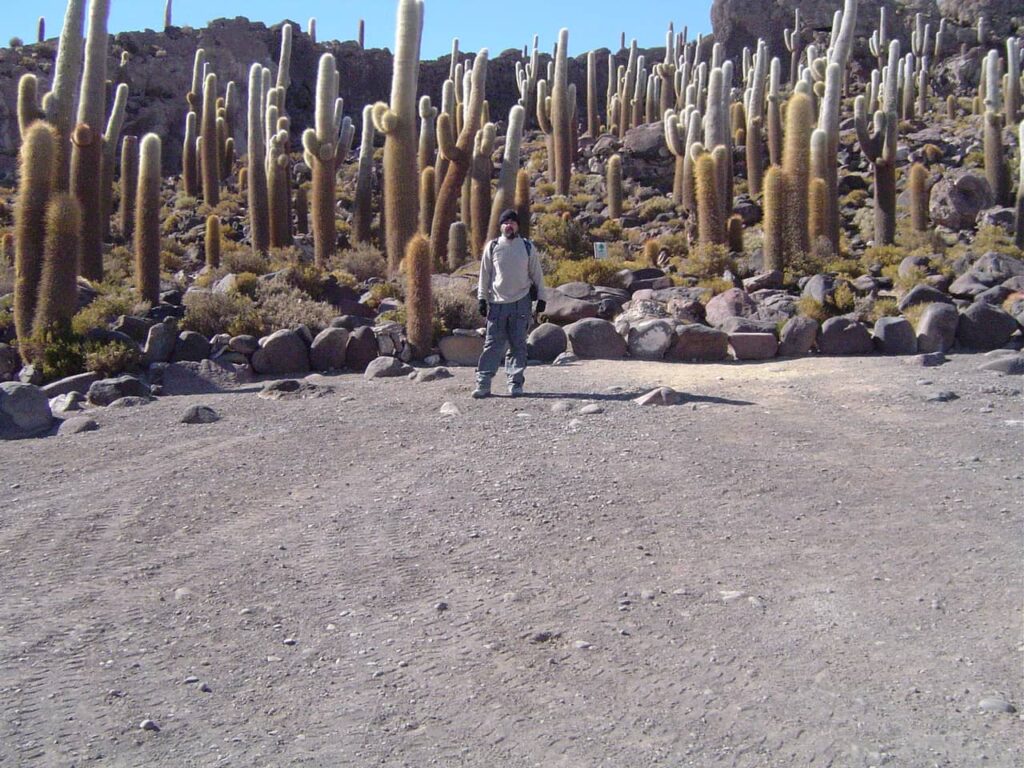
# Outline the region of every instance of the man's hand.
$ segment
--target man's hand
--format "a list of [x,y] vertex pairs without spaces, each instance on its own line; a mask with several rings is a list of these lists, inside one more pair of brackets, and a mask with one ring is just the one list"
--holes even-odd
[[486,318],[488,313],[488,304],[486,300],[480,299],[478,302],[478,309],[481,316]]
[[546,301],[541,299],[536,302],[536,312],[539,314],[543,313],[546,309]]

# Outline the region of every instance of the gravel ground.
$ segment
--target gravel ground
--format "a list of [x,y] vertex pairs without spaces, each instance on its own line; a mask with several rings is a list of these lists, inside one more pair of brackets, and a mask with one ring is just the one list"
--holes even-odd
[[[258,385],[223,394],[164,398],[145,407],[97,411],[98,432],[0,444],[0,766],[793,766],[1020,766],[1024,760],[1021,714],[999,710],[1024,707],[1022,616],[1022,447],[1024,427],[1020,380],[977,371],[980,356],[957,356],[940,368],[922,368],[894,358],[806,359],[756,364],[587,363],[528,371],[528,398],[470,401],[471,370],[437,383],[313,377],[335,389],[320,399],[275,402],[257,398]],[[683,406],[642,408],[630,398],[658,384],[690,394]],[[178,423],[187,405],[211,404],[224,418],[209,426]],[[927,400],[943,390],[960,396],[946,403]],[[440,415],[446,401],[462,413]]]

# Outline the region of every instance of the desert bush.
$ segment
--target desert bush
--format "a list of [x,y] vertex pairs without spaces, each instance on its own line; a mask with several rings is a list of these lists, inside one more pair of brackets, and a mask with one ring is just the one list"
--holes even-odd
[[574,220],[566,220],[555,214],[544,214],[538,217],[531,230],[532,239],[539,249],[550,258],[555,260],[568,259],[583,259],[591,256],[591,247],[580,225]]
[[447,334],[456,329],[474,329],[479,327],[484,323],[478,312],[478,303],[474,294],[455,288],[441,288],[433,292],[434,316],[439,323],[443,333]]
[[549,213],[554,214],[573,213],[573,208],[571,202],[564,196],[554,196],[546,207],[546,212]]
[[221,265],[227,272],[238,274],[246,272],[258,275],[262,275],[268,273],[269,265],[267,259],[261,255],[254,253],[249,247],[223,247]]
[[118,341],[108,343],[92,342],[86,344],[84,365],[86,370],[94,372],[105,378],[117,376],[126,373],[133,373],[139,371],[141,360],[141,356],[137,346]]
[[72,330],[75,334],[83,336],[93,329],[107,329],[109,324],[122,315],[144,315],[149,309],[151,305],[147,302],[138,302],[132,293],[125,289],[100,295],[91,303],[79,311],[72,319]]
[[22,351],[23,355],[32,361],[43,376],[44,384],[84,372],[86,356],[84,336],[72,331],[50,330],[25,341]]
[[720,277],[712,277],[698,281],[697,286],[705,290],[701,297],[701,301],[706,304],[709,300],[715,296],[733,288],[734,286],[732,282]]
[[916,332],[920,323],[922,316],[930,303],[921,303],[906,308],[902,313],[903,317],[909,321]]
[[265,334],[282,329],[292,329],[300,325],[305,325],[315,334],[325,329],[338,314],[329,304],[315,300],[308,294],[294,287],[278,284],[276,280],[261,284],[257,288],[257,310]]
[[699,244],[692,250],[684,263],[684,273],[703,278],[718,278],[723,276],[726,270],[736,273],[736,262],[729,254],[725,246],[716,244]]
[[235,275],[235,280],[234,291],[239,294],[251,298],[255,298],[257,287],[259,283],[259,276],[250,272],[243,272]]
[[386,282],[382,283],[376,283],[371,286],[369,290],[370,295],[365,303],[375,310],[385,298],[396,298],[400,300],[404,299],[402,287],[395,283]]
[[563,260],[555,262],[547,281],[551,286],[556,286],[571,282],[584,282],[594,285],[601,285],[609,287],[622,287],[622,280],[618,274],[624,267],[622,262],[609,259],[599,260],[590,258],[577,260]]
[[329,266],[330,270],[338,270],[353,275],[358,282],[363,282],[374,277],[382,278],[386,276],[387,264],[384,255],[378,248],[366,243],[356,243],[351,247],[336,254],[331,260]]
[[593,228],[590,232],[591,237],[597,241],[614,241],[618,240],[622,237],[623,231],[622,225],[616,219],[607,219],[598,227]]
[[877,322],[878,319],[885,317],[895,317],[900,315],[896,299],[889,297],[884,297],[875,299],[868,317],[869,322]]
[[182,329],[196,332],[210,338],[219,333],[228,333],[233,336],[242,334],[263,335],[263,325],[255,304],[250,298],[234,293],[191,292],[185,296],[186,313],[181,325]]
[[665,213],[674,213],[676,209],[674,204],[671,198],[658,196],[651,198],[641,204],[637,210],[637,214],[640,219],[645,222],[651,221],[659,215]]

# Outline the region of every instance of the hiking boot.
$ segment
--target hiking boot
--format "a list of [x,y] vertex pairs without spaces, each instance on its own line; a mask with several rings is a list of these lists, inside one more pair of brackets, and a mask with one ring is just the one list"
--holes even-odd
[[514,384],[509,389],[509,395],[514,398],[522,396],[524,394],[524,390],[523,385],[519,384]]
[[473,391],[471,395],[473,399],[482,399],[487,398],[491,396],[491,392],[489,388],[485,388],[479,385]]

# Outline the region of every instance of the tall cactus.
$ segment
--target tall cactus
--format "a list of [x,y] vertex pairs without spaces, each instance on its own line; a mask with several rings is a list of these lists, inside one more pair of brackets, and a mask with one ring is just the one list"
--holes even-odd
[[[282,36],[279,60],[279,66],[276,81],[276,87],[282,89],[286,93],[290,85],[290,66],[292,54],[292,50],[293,28],[291,24],[285,23],[282,27],[281,32]],[[282,109],[284,106],[284,100],[282,96]]]
[[38,80],[34,74],[26,73],[21,76],[18,84],[17,113],[19,128],[19,135],[23,141],[30,124],[44,117],[44,112],[38,107]]
[[609,158],[607,166],[607,189],[609,218],[618,220],[622,215],[623,200],[622,177],[622,167],[620,155],[616,154]]
[[439,115],[437,128],[440,153],[448,159],[450,164],[438,196],[431,231],[431,258],[437,264],[446,256],[450,224],[455,218],[456,205],[472,160],[473,143],[481,121],[481,109],[484,99],[488,58],[488,49],[481,49],[472,66],[470,97],[465,109],[462,129],[456,140],[451,116],[444,114]]
[[160,238],[161,141],[159,136],[151,133],[144,136],[141,143],[139,177],[136,204],[135,245],[135,265],[136,287],[140,299],[155,304],[159,302]]
[[898,85],[896,64],[899,60],[900,45],[897,39],[890,43],[889,58],[891,64],[887,69],[882,91],[882,108],[874,113],[874,132],[869,132],[865,97],[861,95],[856,98],[854,105],[855,128],[862,153],[874,164],[875,193],[874,204],[876,245],[893,244],[896,227],[896,176],[895,171],[898,121],[897,108]]
[[70,190],[70,169],[71,147],[70,140],[74,125],[75,90],[78,85],[82,69],[83,35],[85,0],[68,0],[66,11],[59,41],[51,91],[43,98],[42,107],[48,122],[56,129],[58,137],[56,178],[55,185],[58,191]]
[[595,50],[587,53],[587,135],[596,140],[600,130],[600,122],[598,116],[597,91],[597,74],[598,64]]
[[533,39],[533,46],[529,61],[525,65],[517,61],[516,68],[516,80],[519,96],[518,104],[524,108],[525,114],[524,127],[530,127],[536,111],[539,65],[538,37],[535,35]]
[[102,214],[102,232],[104,239],[110,234],[110,218],[112,211],[114,172],[116,163],[117,147],[124,121],[128,92],[128,85],[123,83],[116,88],[114,102],[102,140],[102,169],[101,188],[102,202],[101,206]]
[[531,199],[530,195],[531,189],[529,175],[525,169],[520,169],[517,175],[514,202],[514,208],[517,212],[521,236],[528,239],[530,235],[531,225]]
[[77,310],[77,283],[78,237],[81,216],[79,203],[68,193],[57,193],[51,197],[46,210],[46,231],[44,244],[43,261],[33,331],[36,335],[51,330],[65,330],[70,327],[71,319]]
[[436,131],[436,118],[439,110],[431,105],[430,96],[424,95],[419,102],[420,132],[418,150],[418,168],[421,174],[423,170],[434,165],[437,146]]
[[187,197],[198,198],[200,188],[199,171],[199,161],[197,149],[198,131],[198,122],[197,113],[189,111],[186,115],[186,125],[183,143],[182,162],[182,178],[183,192]]
[[471,188],[471,217],[472,247],[474,252],[481,252],[488,236],[489,219],[491,214],[491,179],[493,164],[491,159],[496,137],[494,123],[485,123],[478,132],[474,140],[474,146],[470,172]]
[[525,109],[519,105],[514,105],[510,110],[504,148],[502,164],[490,212],[486,235],[487,240],[498,236],[499,232],[498,220],[502,211],[511,207],[514,199],[517,174],[519,170],[523,132],[526,114]]
[[202,98],[202,120],[201,124],[202,154],[200,165],[202,180],[202,190],[205,203],[211,207],[219,205],[219,190],[221,171],[219,152],[220,143],[217,134],[216,100],[217,96],[217,75],[210,73],[205,77]]
[[768,59],[767,46],[763,41],[759,41],[753,67],[746,118],[745,150],[749,194],[755,195],[761,192],[763,176],[764,155],[763,148],[763,132],[765,108],[765,84],[768,72]]
[[782,272],[786,265],[787,245],[785,227],[786,214],[785,209],[789,195],[786,175],[780,166],[773,165],[769,167],[764,180],[764,216],[763,239],[763,270],[767,272],[775,270]]
[[18,195],[15,210],[15,265],[14,312],[15,328],[23,358],[27,363],[26,345],[31,336],[36,309],[39,283],[42,271],[45,236],[45,212],[52,190],[58,140],[53,128],[44,122],[38,121],[28,129],[20,150]]
[[459,221],[453,222],[449,230],[449,237],[447,259],[447,265],[449,272],[454,272],[466,261],[468,252],[468,233],[465,224]]
[[79,99],[77,123],[72,139],[72,159],[71,188],[82,209],[81,252],[81,275],[91,280],[101,280],[103,275],[103,254],[102,197],[101,193],[103,138],[101,132],[105,117],[106,63],[108,38],[107,29],[110,0],[90,0],[88,36],[86,42],[84,68]]
[[810,170],[810,139],[813,128],[813,107],[809,97],[800,93],[794,93],[787,102],[785,140],[783,154],[783,165],[790,197],[787,206],[786,235],[794,252],[808,253],[809,249],[808,210]]
[[339,111],[336,107],[340,78],[336,69],[334,55],[325,54],[320,58],[317,82],[315,120],[315,128],[305,129],[302,139],[307,164],[311,165],[313,171],[312,190],[312,220],[314,240],[315,262],[321,268],[325,267],[329,259],[336,253],[337,239],[334,210],[335,206],[335,185],[336,165],[342,128]]
[[845,65],[833,60],[827,67],[824,82],[824,94],[820,105],[818,129],[824,133],[823,157],[815,175],[825,181],[826,187],[824,219],[825,235],[830,243],[833,253],[839,253],[838,167],[838,157],[842,78]]
[[[396,46],[390,104],[379,103],[374,106],[373,119],[376,129],[385,136],[384,167],[384,210],[386,245],[389,269],[392,273],[396,272],[407,245],[416,232],[418,199],[417,185],[408,183],[416,172],[417,161],[416,114],[417,109],[416,98],[424,6],[423,0],[399,0],[397,12]],[[446,222],[444,236],[448,237]]]
[[1018,149],[1018,158],[1019,172],[1018,187],[1016,199],[1015,234],[1015,244],[1017,248],[1024,249],[1024,120],[1022,120],[1019,126]]
[[139,145],[137,136],[124,136],[122,143],[120,169],[120,194],[119,223],[121,235],[126,241],[132,238],[134,223],[134,207],[139,165]]
[[248,151],[245,184],[247,192],[250,222],[250,237],[253,251],[258,254],[265,254],[269,251],[270,235],[268,191],[265,164],[265,146],[262,101],[263,67],[255,62],[250,70],[248,97]]
[[372,117],[373,108],[371,104],[363,108],[362,119],[362,131],[358,164],[356,188],[354,202],[353,233],[356,242],[366,243],[370,242],[372,219],[372,186],[374,159],[374,144],[375,130]]
[[986,82],[983,141],[986,177],[993,193],[996,203],[1000,205],[1010,205],[1011,180],[1002,138],[1005,123],[1002,102],[1000,68],[1000,62],[997,50],[991,50],[986,58]]
[[697,207],[698,241],[702,244],[719,244],[725,242],[725,223],[722,216],[722,208],[719,198],[719,175],[715,158],[698,143],[690,150],[694,157],[694,171]]
[[417,234],[410,240],[405,257],[407,276],[406,305],[407,315],[407,332],[414,359],[423,360],[430,352],[433,334],[432,322],[433,308],[431,279],[432,265],[429,242],[424,236]]
[[542,129],[551,136],[551,146],[553,150],[553,157],[549,157],[549,163],[552,173],[552,180],[556,188],[556,194],[569,195],[572,162],[571,147],[571,123],[576,97],[575,85],[568,83],[568,30],[563,28],[559,34],[555,61],[553,81],[549,86],[545,80],[538,84],[537,117]]
[[1021,107],[1021,70],[1020,51],[1021,39],[1012,36],[1006,41],[1007,57],[1007,67],[1005,97],[1005,121],[1008,126],[1013,126],[1018,120]]

